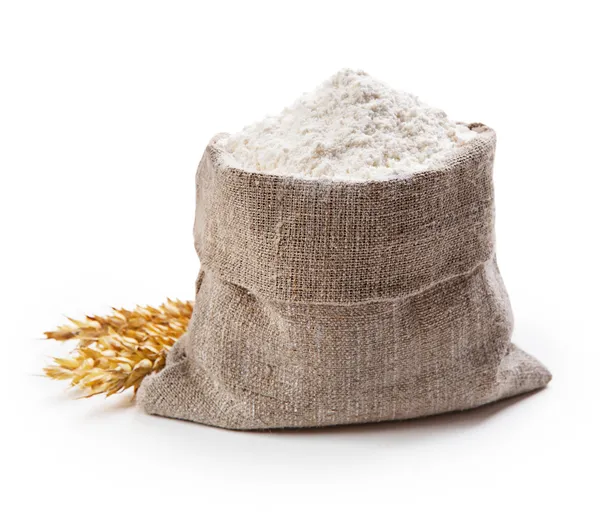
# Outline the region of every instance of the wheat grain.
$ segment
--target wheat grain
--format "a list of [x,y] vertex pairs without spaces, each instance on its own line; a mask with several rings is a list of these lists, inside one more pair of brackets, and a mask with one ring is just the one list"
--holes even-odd
[[70,381],[71,386],[81,389],[86,397],[99,394],[112,395],[133,387],[135,393],[139,387],[143,378],[150,373],[159,371],[164,367],[168,350],[186,330],[191,316],[193,306],[193,302],[167,299],[160,307],[138,306],[133,310],[112,308],[112,314],[105,316],[86,316],[83,321],[67,318],[72,324],[59,326],[56,330],[45,332],[46,338],[60,341],[77,340],[77,346],[67,358],[53,358],[54,363],[43,369],[46,375],[54,379]]

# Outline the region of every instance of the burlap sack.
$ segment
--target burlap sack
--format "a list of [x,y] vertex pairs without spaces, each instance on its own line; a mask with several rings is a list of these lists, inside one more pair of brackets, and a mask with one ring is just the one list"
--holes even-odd
[[334,182],[250,173],[227,166],[214,140],[207,148],[196,175],[197,203],[194,233],[196,249],[202,265],[193,315],[187,334],[171,350],[166,369],[145,379],[138,395],[141,406],[150,413],[234,429],[310,427],[402,419],[470,408],[545,386],[552,376],[543,365],[511,343],[512,311],[495,259],[492,171],[496,134],[482,125],[470,125],[481,134],[453,156],[442,169],[419,172],[408,179],[362,182]]

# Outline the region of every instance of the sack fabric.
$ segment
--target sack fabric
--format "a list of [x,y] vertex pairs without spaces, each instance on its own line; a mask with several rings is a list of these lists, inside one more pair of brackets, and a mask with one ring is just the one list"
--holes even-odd
[[512,313],[495,258],[492,172],[496,136],[490,128],[477,124],[478,137],[457,150],[443,167],[385,181],[340,182],[252,173],[228,166],[214,139],[207,148],[196,174],[197,203],[194,231],[195,245],[201,264],[193,315],[187,332],[169,353],[167,367],[145,379],[138,394],[141,406],[150,413],[233,429],[311,427],[403,419],[471,408],[545,386],[552,376],[543,365],[511,343]]

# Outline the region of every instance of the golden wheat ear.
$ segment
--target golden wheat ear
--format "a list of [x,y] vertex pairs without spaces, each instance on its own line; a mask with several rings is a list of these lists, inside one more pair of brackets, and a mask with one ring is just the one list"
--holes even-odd
[[45,375],[53,379],[70,381],[71,386],[80,389],[86,397],[99,394],[112,395],[131,388],[136,392],[145,376],[161,370],[165,364],[167,352],[185,332],[192,314],[193,302],[168,299],[158,307],[138,306],[132,310],[112,308],[112,313],[106,316],[87,316],[81,321],[68,318],[70,324],[60,326],[53,331],[44,332],[46,338],[60,341],[77,340],[76,348],[66,358],[54,358],[52,364],[44,368]]

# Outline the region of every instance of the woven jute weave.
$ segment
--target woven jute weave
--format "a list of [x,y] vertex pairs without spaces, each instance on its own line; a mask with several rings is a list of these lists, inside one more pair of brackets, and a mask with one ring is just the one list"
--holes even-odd
[[470,125],[480,133],[438,169],[420,172],[406,179],[363,182],[339,182],[251,173],[228,167],[214,139],[207,148],[196,174],[195,246],[202,265],[192,319],[187,333],[169,353],[167,367],[144,380],[138,398],[142,407],[150,413],[234,429],[309,427],[403,419],[470,408],[542,387],[552,378],[546,368],[511,342],[513,323],[509,301],[496,262],[494,242],[494,210],[492,173],[496,134],[484,125]]

